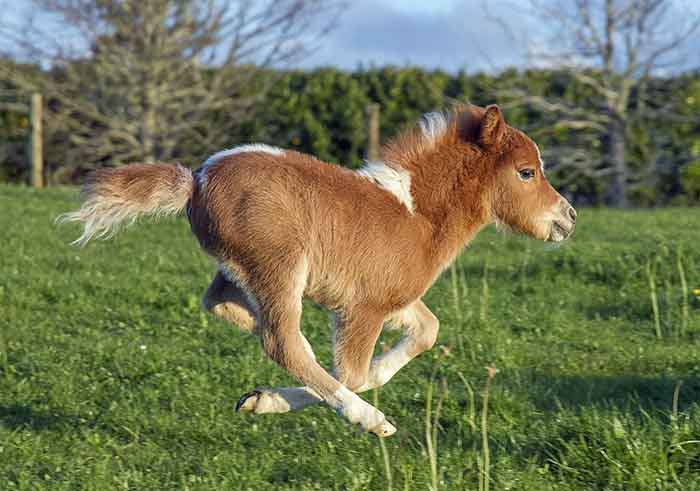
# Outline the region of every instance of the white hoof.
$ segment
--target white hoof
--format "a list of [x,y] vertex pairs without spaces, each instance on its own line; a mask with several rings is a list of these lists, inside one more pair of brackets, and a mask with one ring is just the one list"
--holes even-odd
[[385,415],[375,407],[365,401],[345,387],[341,387],[334,395],[336,411],[352,424],[358,425],[365,431],[384,437],[390,436],[396,432],[396,428],[387,421]]
[[392,435],[397,431],[395,427],[390,423],[385,420],[383,422],[372,428],[368,431],[380,437],[388,437]]
[[258,414],[288,412],[290,407],[287,401],[277,393],[266,391],[263,389],[257,389],[244,394],[238,401],[235,408],[236,412],[242,412]]
[[261,392],[257,390],[253,390],[241,396],[238,401],[235,408],[235,412],[254,412],[258,399],[261,394]]

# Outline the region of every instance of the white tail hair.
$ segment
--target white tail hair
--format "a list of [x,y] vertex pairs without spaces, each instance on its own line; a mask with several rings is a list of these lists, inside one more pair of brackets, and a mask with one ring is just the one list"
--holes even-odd
[[91,175],[82,190],[83,203],[77,211],[63,214],[57,218],[57,222],[82,222],[84,226],[83,233],[73,244],[84,245],[93,238],[110,238],[124,225],[132,224],[142,215],[162,216],[177,213],[183,210],[191,196],[193,187],[193,178],[190,170],[178,164],[160,164],[134,164],[112,169],[100,169]]

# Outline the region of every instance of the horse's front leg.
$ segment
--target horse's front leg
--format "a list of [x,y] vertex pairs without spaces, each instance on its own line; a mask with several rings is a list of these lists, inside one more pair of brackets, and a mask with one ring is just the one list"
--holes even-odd
[[[252,290],[259,305],[261,322],[258,330],[264,351],[280,366],[307,386],[304,390],[321,399],[352,424],[357,424],[365,430],[380,436],[389,436],[397,430],[387,420],[383,413],[356,395],[352,390],[365,382],[369,369],[373,348],[382,325],[383,316],[367,311],[361,311],[349,317],[342,330],[338,330],[336,338],[336,379],[319,365],[300,330],[303,285],[306,279],[297,274],[286,284],[276,283],[271,287],[262,283]],[[237,405],[237,409],[256,413],[265,412],[257,408],[266,400],[266,394],[254,391],[243,396]],[[286,404],[292,409],[289,392],[268,391],[267,399],[277,404]]]
[[379,387],[385,384],[402,368],[415,357],[433,347],[437,339],[439,327],[439,321],[420,299],[405,309],[399,312],[390,319],[389,323],[404,329],[406,333],[395,346],[387,352],[375,357],[372,361],[366,382],[355,391],[360,392]]
[[[336,314],[334,330],[334,377],[354,392],[368,381],[370,372],[370,363],[375,344],[381,329],[383,316],[379,314],[368,314],[358,309],[353,313]],[[309,387],[279,387],[275,388],[258,388],[242,396],[236,407],[236,411],[251,412],[258,414],[299,410],[324,400]],[[302,334],[305,350],[315,361],[313,349]]]
[[[384,385],[403,367],[410,361],[421,353],[431,348],[435,343],[439,327],[439,321],[423,302],[419,300],[397,314],[390,319],[390,323],[405,330],[406,334],[391,350],[376,357],[372,360],[364,382],[361,386],[354,388],[355,392],[362,392]],[[261,412],[284,412],[298,410],[323,401],[320,397],[307,387],[262,388],[244,395],[239,402],[238,408],[242,411]]]

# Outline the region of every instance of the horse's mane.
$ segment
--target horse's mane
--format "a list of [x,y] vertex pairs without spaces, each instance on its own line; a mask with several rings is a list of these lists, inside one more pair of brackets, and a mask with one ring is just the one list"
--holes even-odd
[[402,131],[383,146],[381,156],[385,164],[392,167],[400,166],[405,168],[409,162],[415,162],[425,153],[442,144],[453,142],[457,139],[476,142],[484,109],[474,104],[456,104],[445,111],[426,113],[418,123]]

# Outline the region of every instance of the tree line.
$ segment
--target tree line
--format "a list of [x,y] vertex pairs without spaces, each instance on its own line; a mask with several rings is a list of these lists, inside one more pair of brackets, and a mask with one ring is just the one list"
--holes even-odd
[[452,73],[408,67],[359,67],[352,72],[328,68],[304,71],[291,69],[340,18],[348,5],[342,0],[232,0],[225,2],[199,0],[30,0],[25,23],[0,18],[0,180],[24,180],[28,169],[25,142],[29,118],[13,109],[17,99],[39,91],[46,102],[43,124],[47,183],[75,183],[91,168],[132,162],[179,161],[195,167],[214,151],[251,141],[293,148],[354,168],[361,164],[367,145],[364,113],[369,104],[379,104],[381,137],[386,140],[426,112],[447,108],[454,102],[500,103],[510,123],[528,132],[540,145],[551,181],[578,203],[649,206],[700,202],[700,111],[700,77],[680,56],[700,29],[700,12],[683,10],[672,0],[562,0],[559,8],[534,0],[522,3],[522,13],[549,27],[538,37],[525,24],[494,18],[515,47],[527,47],[526,69],[493,69],[488,73]]
[[[507,70],[495,75],[458,73],[454,74],[417,68],[378,67],[347,72],[331,68],[284,71],[267,70],[257,72],[250,88],[252,101],[244,118],[231,117],[226,100],[210,109],[202,121],[208,123],[198,131],[225,135],[216,148],[195,132],[181,135],[168,151],[167,157],[194,167],[220,148],[248,142],[261,142],[311,153],[322,159],[355,168],[362,164],[367,146],[366,109],[371,102],[381,106],[380,128],[382,140],[386,140],[428,112],[447,108],[458,101],[482,105],[497,102],[501,104],[509,123],[530,133],[540,145],[550,180],[576,201],[594,205],[604,203],[611,176],[604,152],[606,135],[594,126],[558,126],[557,113],[539,105],[529,105],[513,93],[523,93],[546,100],[563,101],[571,106],[586,109],[591,97],[590,89],[567,71],[547,70]],[[640,104],[636,93],[631,95],[628,111],[636,115],[625,136],[625,154],[630,179],[625,191],[630,202],[638,206],[700,204],[700,76],[694,72],[671,77],[651,78],[644,88],[644,101],[654,100],[654,93],[671,113],[665,124],[660,124],[652,104]],[[86,145],[50,124],[57,102],[49,100],[47,106],[46,165],[49,183],[76,183],[88,171],[101,165],[115,165],[150,157],[139,152],[142,147],[130,150],[125,161],[118,155],[95,153],[93,145]],[[0,176],[4,181],[26,180],[25,131],[28,122],[26,116],[6,110],[0,112]],[[14,67],[33,71],[35,77],[60,77],[60,73],[45,73],[35,67]],[[264,96],[256,97],[254,87],[267,85]],[[153,160],[161,160],[164,156],[155,154]]]

